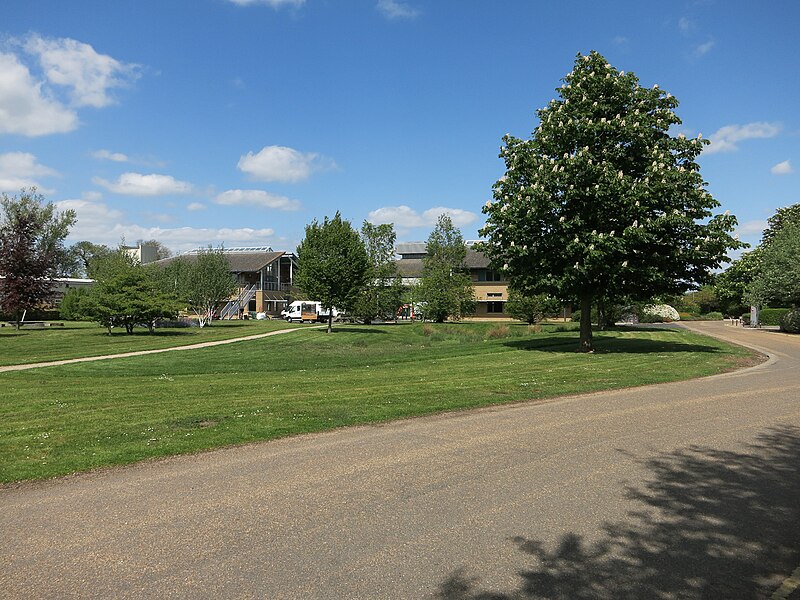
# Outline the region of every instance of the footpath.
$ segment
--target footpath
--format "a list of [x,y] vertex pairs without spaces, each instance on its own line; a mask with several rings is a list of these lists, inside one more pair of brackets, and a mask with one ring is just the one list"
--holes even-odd
[[145,350],[105,355],[69,359],[36,363],[0,366],[0,372],[18,371],[38,368],[104,360],[162,353],[167,352],[192,350],[258,339],[297,331],[302,328],[292,328],[230,339],[211,341],[188,345],[157,349]]

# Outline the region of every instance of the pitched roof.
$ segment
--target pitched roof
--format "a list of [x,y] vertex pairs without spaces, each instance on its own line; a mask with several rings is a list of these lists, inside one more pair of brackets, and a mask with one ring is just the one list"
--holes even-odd
[[[224,253],[230,264],[230,271],[234,273],[241,272],[256,272],[260,270],[277,259],[286,254],[285,252],[232,252],[230,253]],[[180,258],[192,262],[197,259],[197,254],[186,254],[154,262],[153,264],[164,266]]]
[[[399,274],[403,277],[421,277],[423,269],[423,259],[419,258],[400,258],[396,263]],[[484,254],[468,248],[464,263],[467,268],[472,269],[484,269],[489,268],[490,262],[488,258]]]

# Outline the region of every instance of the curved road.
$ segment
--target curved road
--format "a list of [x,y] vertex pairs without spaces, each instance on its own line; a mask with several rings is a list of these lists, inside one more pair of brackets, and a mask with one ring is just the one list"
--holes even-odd
[[691,328],[756,347],[772,357],[764,365],[731,374],[691,381],[432,417],[275,441],[0,490],[0,598],[423,598],[472,599],[799,598],[800,562],[800,337],[701,323]]

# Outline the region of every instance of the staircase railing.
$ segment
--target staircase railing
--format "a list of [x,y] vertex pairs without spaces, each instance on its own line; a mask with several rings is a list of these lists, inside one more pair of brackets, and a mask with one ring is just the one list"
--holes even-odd
[[230,300],[220,312],[220,319],[230,319],[239,314],[240,310],[246,307],[255,294],[258,288],[257,284],[243,287],[235,300]]

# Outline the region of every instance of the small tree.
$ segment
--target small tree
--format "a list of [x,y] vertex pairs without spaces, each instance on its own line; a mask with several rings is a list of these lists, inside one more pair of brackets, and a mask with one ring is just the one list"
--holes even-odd
[[[657,87],[643,88],[634,74],[617,71],[600,54],[578,55],[574,67],[557,91],[560,97],[538,111],[539,122],[530,141],[506,135],[500,156],[506,161],[506,174],[494,185],[494,198],[483,209],[488,216],[482,234],[488,241],[482,248],[493,260],[494,267],[501,269],[526,293],[549,293],[564,301],[579,301],[581,313],[589,315],[595,299],[628,297],[643,300],[657,295],[680,293],[708,280],[711,271],[727,260],[726,251],[744,246],[729,235],[737,221],[727,213],[713,216],[711,210],[720,204],[707,192],[696,161],[706,141],[670,135],[670,128],[681,123],[674,111],[678,100]],[[581,319],[579,350],[593,351],[591,320]]]
[[325,310],[329,311],[327,332],[331,333],[334,307],[343,310],[349,310],[353,308],[366,284],[369,273],[369,260],[362,240],[348,221],[342,219],[338,211],[332,220],[327,218],[320,224],[315,220],[305,228],[305,236],[297,249],[299,268],[295,281],[299,288],[310,297],[320,302]]
[[176,281],[180,282],[176,291],[179,297],[186,301],[188,308],[195,312],[198,317],[200,326],[211,325],[216,310],[219,305],[229,299],[236,289],[236,283],[233,275],[230,271],[230,264],[228,259],[221,248],[215,250],[210,247],[206,250],[198,253],[194,262],[189,262],[179,258],[171,264],[168,273],[175,275]]
[[392,224],[375,225],[365,220],[361,230],[361,237],[368,255],[369,269],[366,283],[353,308],[353,315],[367,323],[377,318],[394,317],[401,303],[404,291],[394,258],[396,235]]
[[557,300],[545,294],[538,294],[531,296],[526,296],[512,288],[509,292],[509,298],[505,306],[505,311],[514,318],[525,322],[532,325],[543,320],[547,314],[551,314],[559,311],[559,304]]
[[44,203],[44,197],[32,189],[21,191],[19,197],[3,194],[0,203],[0,308],[15,316],[16,326],[18,330],[23,313],[47,301],[53,293],[52,279],[58,274],[59,268],[66,260],[66,252],[63,242],[75,220],[75,212],[70,210],[57,214],[52,203]]
[[175,318],[178,307],[175,295],[164,291],[158,284],[155,270],[142,266],[125,252],[120,249],[105,259],[99,267],[97,283],[90,291],[86,297],[81,299],[78,308],[81,314],[99,323],[107,329],[110,336],[114,326],[124,327],[128,334],[132,334],[136,325],[145,325],[152,334],[156,323],[159,318]]
[[441,214],[427,241],[426,255],[423,259],[423,270],[418,289],[418,298],[425,303],[423,314],[436,322],[443,322],[448,318],[459,319],[463,316],[475,312],[474,288],[464,262],[466,257],[466,246],[459,229],[453,225],[451,218],[446,214]]

